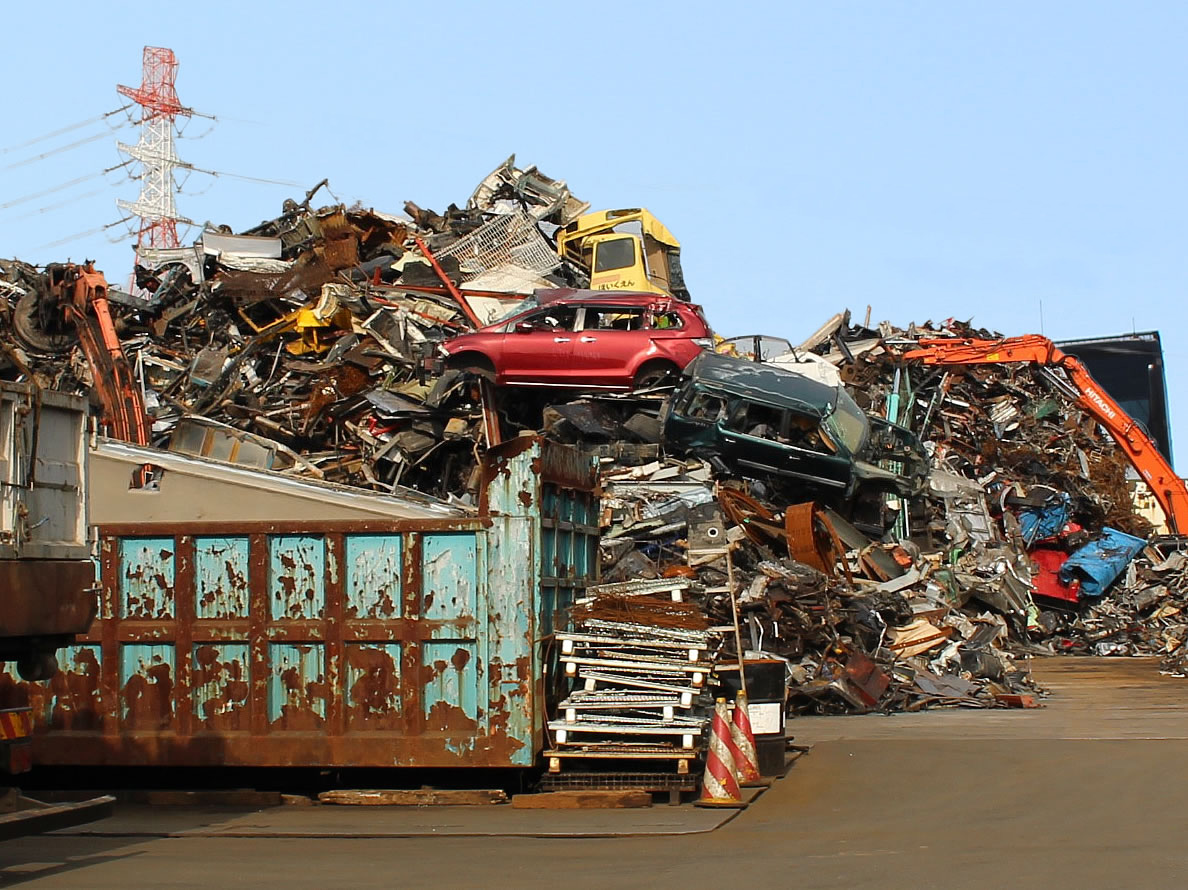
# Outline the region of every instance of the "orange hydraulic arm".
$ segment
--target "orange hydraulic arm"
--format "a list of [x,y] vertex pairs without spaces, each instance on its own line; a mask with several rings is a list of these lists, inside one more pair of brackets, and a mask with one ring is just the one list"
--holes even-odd
[[905,353],[903,358],[920,360],[929,365],[962,365],[1024,362],[1063,369],[1076,392],[1076,404],[1093,416],[1115,441],[1150,488],[1166,514],[1171,530],[1177,534],[1188,534],[1188,487],[1163,457],[1147,433],[1101,387],[1078,359],[1063,352],[1051,340],[1039,335],[1027,335],[997,340],[946,338],[920,340],[918,348]]
[[68,293],[62,303],[66,315],[77,327],[83,352],[89,364],[104,413],[104,421],[108,423],[112,436],[137,445],[149,445],[149,431],[143,399],[115,329],[107,294],[108,285],[103,275],[88,264],[73,270],[73,293]]

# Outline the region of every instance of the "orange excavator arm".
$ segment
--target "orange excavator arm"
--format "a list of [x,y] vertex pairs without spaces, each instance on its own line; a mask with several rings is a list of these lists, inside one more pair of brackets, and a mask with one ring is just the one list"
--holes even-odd
[[963,365],[1023,362],[1063,369],[1076,393],[1076,404],[1091,415],[1111,436],[1152,491],[1163,510],[1174,534],[1188,534],[1188,487],[1167,462],[1145,430],[1111,398],[1078,359],[1063,352],[1051,340],[1039,335],[1027,335],[996,340],[957,338],[922,339],[917,348],[904,353],[904,359],[919,360],[928,365]]
[[149,430],[143,398],[115,328],[110,309],[105,278],[88,263],[75,272],[71,299],[64,302],[63,308],[68,318],[73,321],[78,331],[83,352],[91,369],[93,380],[104,411],[103,421],[108,424],[112,436],[135,445],[149,445]]

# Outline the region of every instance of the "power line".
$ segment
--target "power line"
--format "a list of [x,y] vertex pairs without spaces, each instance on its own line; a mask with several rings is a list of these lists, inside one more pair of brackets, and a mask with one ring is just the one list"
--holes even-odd
[[38,155],[32,156],[7,165],[4,169],[11,169],[39,161],[56,154],[90,143],[109,138],[109,133],[102,132],[86,138],[49,150]]
[[37,250],[59,246],[86,237],[104,232],[108,230],[127,223],[133,219],[133,216],[129,216],[109,224],[67,236],[59,240],[40,245],[33,249]]
[[1,150],[0,155],[4,155],[20,149],[28,147],[37,143],[101,121],[130,109],[132,105],[128,104],[98,116],[66,126],[51,132]]
[[23,219],[60,208],[88,198],[102,194],[103,189],[96,189],[29,211],[10,218],[14,221]]
[[190,164],[181,163],[176,166],[194,170],[192,171],[216,177],[225,177],[265,184],[277,185],[291,188],[295,188],[299,187],[298,183],[287,181],[282,181],[231,173],[208,170],[196,167]]
[[132,160],[128,160],[98,172],[81,176],[61,184],[16,198],[0,205],[0,210],[4,210],[25,202],[39,198],[52,193],[64,190],[86,181],[106,175],[118,169],[128,166]]

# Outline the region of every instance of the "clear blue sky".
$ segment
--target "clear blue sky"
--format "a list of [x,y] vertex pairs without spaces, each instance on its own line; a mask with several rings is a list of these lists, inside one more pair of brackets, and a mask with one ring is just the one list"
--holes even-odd
[[[1188,470],[1188,313],[1184,312],[1188,140],[1183,107],[1188,68],[1188,4],[1168,2],[868,2],[702,3],[223,3],[98,6],[89,3],[21,4],[6,10],[4,149],[119,106],[116,83],[139,84],[142,45],[172,46],[179,59],[181,101],[221,121],[192,120],[178,149],[185,160],[208,169],[300,183],[295,189],[193,175],[178,198],[182,215],[243,228],[277,215],[282,200],[327,176],[337,197],[397,213],[407,198],[436,209],[465,200],[478,180],[510,153],[567,182],[596,207],[645,205],[680,238],[689,286],[720,334],[765,332],[798,340],[842,307],[900,324],[954,316],[1011,334],[1041,331],[1056,339],[1158,329],[1163,334],[1179,469]],[[118,220],[115,197],[135,198],[137,185],[112,174],[0,210],[0,254],[34,261],[95,256],[113,281],[127,278],[132,251],[94,234],[51,249],[41,245]],[[114,140],[136,141],[130,128],[28,165],[12,163],[106,130],[99,123],[0,156],[0,205],[118,163]]]

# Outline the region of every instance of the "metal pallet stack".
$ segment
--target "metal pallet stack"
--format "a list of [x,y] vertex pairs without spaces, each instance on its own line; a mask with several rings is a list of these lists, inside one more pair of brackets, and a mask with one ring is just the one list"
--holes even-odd
[[618,787],[630,776],[633,787],[672,791],[695,790],[696,772],[690,765],[701,758],[712,702],[705,690],[712,671],[716,640],[698,606],[680,601],[688,582],[676,580],[606,585],[589,589],[590,596],[572,609],[573,630],[557,633],[560,668],[574,685],[548,726],[554,744],[545,754],[548,764],[545,787]]

